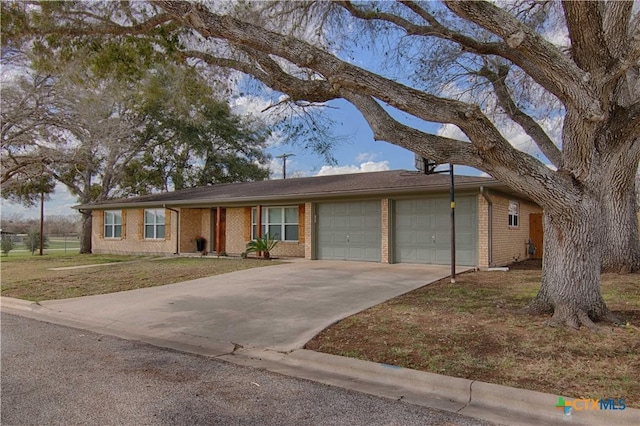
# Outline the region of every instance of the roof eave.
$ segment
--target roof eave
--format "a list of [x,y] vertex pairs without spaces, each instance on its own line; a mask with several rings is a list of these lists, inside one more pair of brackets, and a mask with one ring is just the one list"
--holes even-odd
[[[207,205],[223,205],[258,204],[267,202],[296,201],[310,201],[350,197],[360,197],[387,195],[389,196],[436,193],[450,190],[450,184],[438,184],[420,187],[390,188],[379,188],[368,190],[359,190],[297,194],[286,194],[274,196],[255,196],[220,198],[208,198],[197,200],[161,200],[137,202],[128,202],[124,201],[112,203],[88,204],[73,206],[76,210],[102,210],[124,208],[135,208],[164,206],[181,207],[191,207]],[[470,181],[455,184],[456,189],[471,189],[483,187],[507,187],[497,180],[483,180],[481,181]]]

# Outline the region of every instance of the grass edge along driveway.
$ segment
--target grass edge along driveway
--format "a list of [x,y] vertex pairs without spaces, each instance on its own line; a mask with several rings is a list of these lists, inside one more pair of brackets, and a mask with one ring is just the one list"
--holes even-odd
[[[163,257],[100,255],[58,255],[22,257],[3,257],[1,265],[2,273],[2,283],[1,296],[37,301],[60,299],[110,293],[169,284],[251,268],[280,264],[282,262],[253,259],[219,258],[203,257]],[[105,263],[105,265],[88,268],[57,270],[52,269]]]

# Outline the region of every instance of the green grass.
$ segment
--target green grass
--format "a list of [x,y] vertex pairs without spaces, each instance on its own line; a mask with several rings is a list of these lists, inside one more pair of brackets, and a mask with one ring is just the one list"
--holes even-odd
[[48,250],[64,250],[65,248],[68,250],[72,249],[79,250],[80,246],[80,241],[77,239],[67,239],[66,241],[63,239],[50,239],[48,243]]

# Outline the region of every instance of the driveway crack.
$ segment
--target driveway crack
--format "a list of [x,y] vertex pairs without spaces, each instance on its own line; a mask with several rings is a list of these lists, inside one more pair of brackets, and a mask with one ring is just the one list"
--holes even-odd
[[462,407],[455,412],[458,413],[459,413],[467,407],[469,406],[472,400],[472,395],[473,385],[476,381],[477,380],[473,380],[469,385],[469,396],[468,400],[463,407]]

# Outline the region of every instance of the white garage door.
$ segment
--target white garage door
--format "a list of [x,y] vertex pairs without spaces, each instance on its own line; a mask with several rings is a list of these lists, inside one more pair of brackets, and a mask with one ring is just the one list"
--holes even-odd
[[[393,235],[394,247],[394,261],[408,263],[450,264],[450,204],[448,198],[433,198],[434,199],[399,200],[394,202],[394,231]],[[475,197],[457,197],[455,213],[456,217],[456,264],[475,266],[478,258],[477,249],[477,202]]]
[[380,201],[363,201],[359,202],[331,203],[322,203],[318,205],[317,214],[317,258],[322,259],[375,261],[379,262],[381,258],[381,210]]

